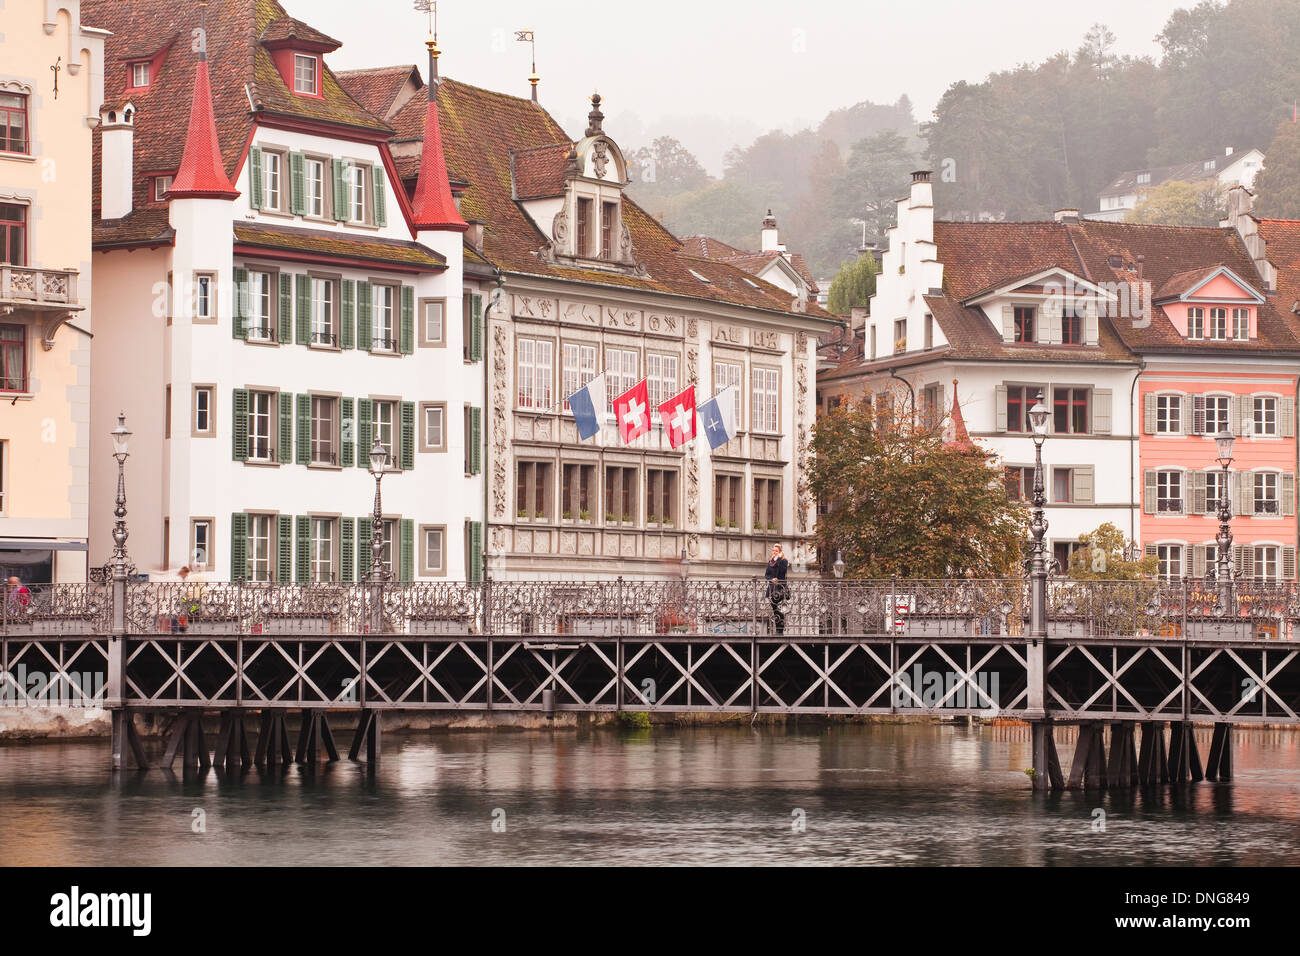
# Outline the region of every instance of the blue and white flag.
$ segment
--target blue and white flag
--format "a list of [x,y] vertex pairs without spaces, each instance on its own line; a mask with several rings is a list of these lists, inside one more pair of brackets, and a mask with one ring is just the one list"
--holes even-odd
[[735,402],[733,394],[734,386],[729,386],[697,407],[697,412],[712,450],[715,450],[735,437],[737,430],[735,419]]
[[604,374],[599,374],[578,390],[566,398],[573,414],[580,440],[585,440],[597,434],[601,427],[601,419],[606,413],[606,388]]

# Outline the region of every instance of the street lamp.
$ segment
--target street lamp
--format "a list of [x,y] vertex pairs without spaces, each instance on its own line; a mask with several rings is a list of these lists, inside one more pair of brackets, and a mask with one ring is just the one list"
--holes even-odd
[[1233,460],[1234,435],[1226,428],[1215,436],[1218,461],[1222,469],[1220,484],[1220,497],[1218,511],[1220,526],[1216,539],[1216,576],[1219,592],[1219,601],[1224,613],[1227,613],[1232,602],[1232,576],[1231,561],[1232,533],[1230,525],[1231,513],[1228,490],[1229,468]]
[[369,454],[370,465],[369,470],[376,480],[371,541],[372,557],[370,578],[373,583],[379,583],[387,579],[388,573],[382,560],[383,542],[383,517],[381,491],[381,482],[389,456],[380,439],[376,436]]
[[1040,389],[1036,402],[1028,412],[1035,449],[1035,467],[1032,497],[1033,512],[1030,523],[1033,546],[1031,561],[1031,639],[1046,639],[1046,611],[1047,565],[1045,535],[1048,525],[1044,513],[1046,500],[1042,456],[1042,446],[1047,436],[1049,412],[1043,401],[1043,394]]
[[126,501],[124,483],[124,464],[129,455],[129,441],[133,433],[126,427],[124,413],[119,413],[117,427],[110,432],[114,450],[113,455],[118,465],[118,483],[115,512],[116,520],[113,533],[114,546],[113,553],[113,577],[125,581],[127,572],[126,542],[128,535],[125,523],[126,509]]
[[844,575],[846,566],[843,560],[841,551],[837,549],[835,561],[832,566],[833,574],[836,579],[842,579]]
[[832,565],[832,572],[837,582],[835,614],[836,630],[841,634],[845,628],[846,621],[843,609],[844,605],[842,580],[845,572],[845,563],[842,557],[842,552],[837,548],[835,560]]
[[124,464],[129,455],[129,443],[132,433],[126,426],[124,412],[119,414],[117,426],[111,432],[113,454],[118,466],[118,482],[114,514],[116,519],[112,535],[114,546],[108,569],[111,577],[112,623],[108,646],[105,704],[112,712],[111,765],[114,772],[123,769],[125,741],[129,732],[130,717],[124,707],[126,610],[127,596],[127,578],[132,568],[127,556],[126,543],[128,536],[125,519],[127,513],[124,477]]

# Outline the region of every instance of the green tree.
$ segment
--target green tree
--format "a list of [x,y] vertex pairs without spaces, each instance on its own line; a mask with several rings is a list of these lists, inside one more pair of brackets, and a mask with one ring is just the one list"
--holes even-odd
[[863,255],[853,262],[842,263],[839,271],[833,279],[829,291],[827,310],[836,315],[848,316],[852,308],[866,306],[871,296],[875,293],[877,271],[874,257],[870,255]]
[[1079,537],[1080,546],[1071,557],[1068,568],[1064,569],[1070,578],[1081,580],[1137,580],[1153,578],[1158,570],[1158,559],[1154,555],[1132,560],[1128,557],[1130,544],[1119,529],[1109,521],[1090,532]]
[[916,167],[918,162],[904,137],[894,130],[885,130],[856,142],[847,161],[838,199],[840,208],[848,217],[866,221],[868,241],[884,243],[889,228],[896,224],[895,201],[907,191],[911,173]]
[[1275,135],[1265,154],[1265,164],[1256,177],[1253,188],[1256,195],[1255,214],[1267,218],[1300,218],[1300,125],[1288,118],[1279,125]]
[[827,502],[830,510],[818,520],[816,546],[825,553],[840,551],[849,573],[855,576],[933,578],[967,575],[994,577],[1015,573],[1026,533],[1026,512],[1022,502],[1009,500],[996,456],[979,448],[961,449],[945,441],[945,422],[912,422],[906,401],[898,402],[886,391],[874,397],[841,405],[819,420],[813,432],[810,488],[819,501]]
[[1215,179],[1204,182],[1167,181],[1155,186],[1126,217],[1127,222],[1185,226],[1216,226],[1226,213],[1226,191]]
[[641,147],[629,155],[630,172],[638,186],[638,195],[647,196],[671,195],[704,187],[712,180],[696,157],[675,138],[668,136],[660,136],[655,139],[649,147]]

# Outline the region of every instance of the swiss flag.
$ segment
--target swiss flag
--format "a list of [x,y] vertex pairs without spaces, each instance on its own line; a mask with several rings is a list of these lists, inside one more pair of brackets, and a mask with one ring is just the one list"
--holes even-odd
[[669,439],[670,447],[675,448],[692,440],[696,434],[696,403],[694,386],[690,385],[677,395],[660,404],[658,408],[659,415]]
[[647,380],[643,380],[614,399],[613,406],[621,439],[626,444],[650,430],[650,416]]

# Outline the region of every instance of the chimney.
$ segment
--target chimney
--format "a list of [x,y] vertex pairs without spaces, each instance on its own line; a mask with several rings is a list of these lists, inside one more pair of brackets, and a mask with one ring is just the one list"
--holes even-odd
[[931,170],[918,170],[911,173],[912,181],[910,191],[909,204],[910,208],[933,208],[933,188],[931,182]]
[[1075,208],[1065,208],[1054,212],[1053,217],[1055,222],[1070,225],[1078,225],[1080,221],[1079,209]]
[[776,220],[770,208],[762,222],[761,241],[761,252],[786,251],[780,243]]
[[133,151],[135,106],[129,102],[118,108],[100,107],[101,145],[101,218],[106,220],[123,218],[133,210]]
[[862,329],[865,325],[869,309],[866,307],[851,307],[849,324],[851,329],[855,331]]

